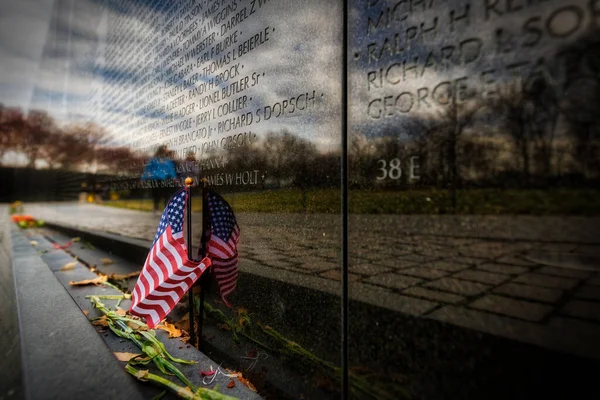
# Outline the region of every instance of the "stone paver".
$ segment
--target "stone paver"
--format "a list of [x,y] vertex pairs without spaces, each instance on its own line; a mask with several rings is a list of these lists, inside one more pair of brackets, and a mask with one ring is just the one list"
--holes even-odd
[[529,273],[518,276],[514,281],[516,282],[545,287],[551,288],[562,289],[570,289],[577,285],[578,281],[577,279],[562,277],[557,277],[546,275],[534,273]]
[[577,290],[574,295],[576,297],[584,299],[595,300],[600,301],[600,287],[588,285],[584,285]]
[[430,300],[453,304],[463,302],[465,299],[465,297],[449,293],[442,292],[421,287],[414,286],[416,287],[411,287],[402,291],[402,294],[413,296]]
[[[485,258],[473,257],[459,256],[455,256],[457,257],[452,257],[451,261],[455,262],[461,264],[465,264],[469,267],[473,266],[477,266],[487,262],[490,262]],[[443,258],[447,261],[450,261],[449,259],[445,258]]]
[[450,292],[467,296],[472,296],[477,295],[491,288],[491,286],[480,283],[445,277],[428,283],[424,285],[424,286]]
[[404,263],[409,264],[409,263],[414,264],[424,264],[429,263],[435,260],[436,260],[437,257],[426,256],[417,254],[410,254],[408,255],[404,255],[399,257],[400,264]]
[[461,271],[453,275],[454,278],[469,280],[492,285],[497,285],[509,279],[511,276],[506,275],[483,271],[473,270],[472,269]]
[[275,261],[279,261],[285,258],[286,257],[280,254],[276,254],[271,251],[268,253],[258,253],[260,254],[254,257],[255,258],[260,261],[268,262]]
[[515,275],[522,274],[529,271],[529,268],[521,266],[510,265],[506,264],[492,263],[484,263],[477,267],[477,269],[484,270],[492,272],[507,274]]
[[453,272],[463,270],[469,267],[469,263],[463,263],[451,261],[441,260],[437,260],[426,264],[425,266],[446,271]]
[[413,286],[423,281],[420,279],[400,275],[393,273],[389,273],[367,278],[365,282],[379,285],[391,288],[404,289],[410,286]]
[[[428,313],[439,305],[437,302],[411,297],[393,292],[387,289],[378,286],[374,286],[357,282],[349,282],[349,294],[350,298],[359,300],[366,303],[411,315],[418,316]],[[360,318],[360,315],[355,315],[356,318]],[[352,307],[350,311],[352,314]]]
[[393,268],[395,269],[406,268],[412,266],[417,265],[418,264],[413,261],[404,260],[394,256],[390,256],[390,258],[378,261],[377,264],[380,265]]
[[521,256],[509,255],[510,256],[506,256],[498,258],[495,261],[502,264],[507,264],[515,266],[530,267],[537,265],[537,264],[528,260]]
[[540,321],[548,314],[552,311],[552,307],[536,303],[512,299],[505,297],[491,294],[474,301],[469,306],[474,308],[514,317],[531,321]]
[[443,277],[449,274],[448,272],[442,270],[426,267],[420,266],[418,267],[413,267],[401,269],[396,272],[400,274],[414,276],[426,279],[435,279]]
[[279,268],[286,268],[293,267],[293,264],[289,262],[282,260],[273,259],[273,260],[264,261],[264,264],[272,267]]
[[580,300],[574,300],[569,302],[565,305],[561,311],[561,314],[576,317],[593,320],[600,322],[600,303]]
[[522,284],[511,282],[512,283],[507,283],[496,288],[492,291],[514,297],[553,303],[557,302],[561,297],[563,293],[561,290]]
[[368,263],[349,263],[349,272],[365,275],[375,275],[384,273],[388,272],[392,270],[392,268]]
[[468,256],[482,257],[489,258],[495,258],[507,253],[511,250],[511,245],[505,242],[497,242],[488,241],[462,246],[459,251],[461,255]]
[[535,271],[537,273],[558,276],[576,278],[582,279],[590,277],[593,272],[571,269],[546,266],[545,266]]
[[338,265],[337,263],[317,260],[309,260],[311,261],[300,265],[300,269],[301,268],[314,271],[323,271],[332,269],[336,268]]
[[[331,270],[324,272],[320,273],[319,275],[326,278],[338,281],[341,281],[341,271],[338,267],[338,269]],[[349,273],[348,276],[349,281],[358,281],[360,278],[360,276],[355,274]]]

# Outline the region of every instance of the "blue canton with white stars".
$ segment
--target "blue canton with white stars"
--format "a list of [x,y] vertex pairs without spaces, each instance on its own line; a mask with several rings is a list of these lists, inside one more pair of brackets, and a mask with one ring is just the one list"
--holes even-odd
[[180,233],[183,229],[183,223],[187,192],[184,190],[174,195],[169,202],[162,215],[160,221],[153,243],[154,244],[167,228],[170,224],[173,234]]
[[220,196],[210,192],[208,195],[208,207],[210,211],[211,231],[213,235],[226,242],[230,239],[233,230],[236,225],[236,220],[231,208],[227,202]]

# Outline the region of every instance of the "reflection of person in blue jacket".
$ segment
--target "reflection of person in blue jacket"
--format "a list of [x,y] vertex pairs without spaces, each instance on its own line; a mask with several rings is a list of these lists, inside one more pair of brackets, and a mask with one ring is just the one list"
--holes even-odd
[[171,190],[168,180],[176,177],[175,165],[169,157],[169,153],[166,146],[162,145],[157,150],[154,156],[147,165],[141,178],[142,181],[153,180],[152,188],[153,206],[154,211],[158,211],[160,200],[163,199],[165,204],[168,202]]

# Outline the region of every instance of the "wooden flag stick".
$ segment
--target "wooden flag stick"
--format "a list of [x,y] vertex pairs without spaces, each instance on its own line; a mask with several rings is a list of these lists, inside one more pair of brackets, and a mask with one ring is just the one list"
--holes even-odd
[[[187,209],[186,211],[187,215],[187,244],[188,258],[193,260],[192,251],[192,226],[191,222],[192,214],[192,205],[191,187],[193,183],[193,179],[190,177],[185,178],[185,184],[187,188],[187,201],[186,205]],[[190,341],[195,347],[196,338],[194,326],[194,307],[193,284],[188,291],[188,306],[190,329]]]
[[[210,225],[208,207],[208,203],[207,178],[202,179],[203,184],[202,189],[202,232],[200,253],[202,260],[207,254],[207,248],[208,232]],[[209,287],[210,281],[210,270],[205,272],[201,278],[200,283],[201,290],[200,295],[199,320],[199,347],[202,351],[203,344],[202,342],[203,320],[205,295]]]

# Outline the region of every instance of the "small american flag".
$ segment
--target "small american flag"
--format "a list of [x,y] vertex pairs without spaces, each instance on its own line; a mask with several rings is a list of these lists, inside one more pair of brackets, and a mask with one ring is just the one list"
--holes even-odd
[[132,294],[132,304],[130,308],[130,313],[145,318],[148,325],[151,329],[157,326],[175,306],[186,292],[210,265],[210,260],[206,258],[200,262],[188,259],[187,248],[183,236],[183,224],[185,217],[186,205],[188,190],[184,188],[174,194],[168,203],[163,213],[151,248]]
[[221,297],[227,306],[231,306],[225,298],[235,290],[237,284],[238,274],[238,257],[237,246],[240,234],[240,230],[230,205],[219,195],[211,190],[207,192],[208,200],[208,211],[210,222],[210,238],[207,244],[207,256],[210,257],[215,277],[219,287]]

